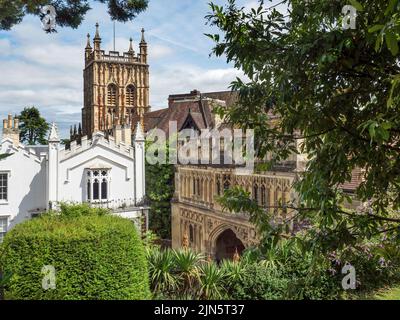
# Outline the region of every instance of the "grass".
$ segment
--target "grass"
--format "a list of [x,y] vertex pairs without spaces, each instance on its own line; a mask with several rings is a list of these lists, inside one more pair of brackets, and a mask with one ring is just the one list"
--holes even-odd
[[380,290],[374,295],[373,299],[378,300],[400,300],[400,286],[394,286],[396,287],[387,288]]
[[400,285],[398,284],[397,284],[393,286],[389,286],[376,290],[372,291],[352,293],[344,295],[342,298],[346,300],[400,300]]

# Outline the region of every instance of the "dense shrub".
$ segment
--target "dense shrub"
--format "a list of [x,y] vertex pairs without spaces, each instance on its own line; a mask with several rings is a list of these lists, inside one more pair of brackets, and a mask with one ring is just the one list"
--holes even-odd
[[289,279],[287,291],[287,297],[290,299],[301,299],[314,300],[339,299],[342,290],[341,283],[341,279],[338,273],[334,273],[330,272],[330,261],[321,256],[317,262],[312,260],[316,258],[310,253],[301,254],[293,250],[294,251],[282,266],[282,276]]
[[288,283],[288,278],[283,277],[279,269],[271,268],[267,268],[260,263],[253,263],[245,266],[241,280],[233,284],[231,283],[227,283],[232,287],[231,292],[231,298],[241,300],[277,300],[284,299],[286,295]]
[[329,257],[334,263],[337,271],[347,264],[351,264],[355,268],[357,281],[357,293],[363,292],[366,293],[391,284],[400,282],[400,249],[393,239],[375,239],[371,241],[363,243],[359,245],[347,248],[339,252],[332,252]]
[[[284,241],[263,251],[258,248],[246,250],[239,262],[225,260],[218,264],[206,260],[199,255],[195,255],[189,250],[176,251],[172,250],[161,250],[156,247],[150,248],[148,257],[150,268],[151,287],[156,298],[173,299],[208,299],[271,300],[284,299],[297,300],[301,299],[312,300],[331,300],[351,298],[355,294],[364,293],[377,288],[382,287],[390,282],[398,283],[400,279],[399,265],[400,259],[400,249],[391,241],[365,244],[356,248],[349,247],[339,252],[323,254],[318,252],[304,251],[290,241]],[[353,291],[345,291],[342,287],[342,281],[344,276],[341,272],[343,266],[348,263],[356,268],[357,290]]]
[[[6,235],[4,243],[6,250],[3,260],[5,270],[11,272],[12,276],[7,286],[8,295],[16,299],[147,299],[150,295],[149,290],[147,265],[143,246],[133,223],[127,220],[106,214],[102,211],[91,209],[86,206],[64,206],[60,215],[50,214],[19,224]],[[43,275],[42,268],[47,265],[55,266],[56,274],[56,289],[44,290],[42,286]]]

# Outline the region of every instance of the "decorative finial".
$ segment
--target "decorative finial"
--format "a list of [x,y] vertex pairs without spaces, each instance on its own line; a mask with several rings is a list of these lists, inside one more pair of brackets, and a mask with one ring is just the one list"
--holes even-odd
[[182,248],[184,249],[188,249],[189,247],[189,241],[187,233],[185,233],[182,240]]
[[53,122],[51,127],[49,136],[48,141],[51,142],[60,142],[60,139],[58,133],[58,129],[55,123]]
[[233,256],[233,262],[238,263],[240,260],[240,256],[238,252],[237,248],[236,246],[235,252]]
[[97,22],[95,26],[96,28],[96,30],[95,39],[99,39],[100,38],[99,31],[99,25]]
[[90,35],[88,32],[87,37],[87,42],[86,49],[91,49],[90,40]]
[[135,135],[134,137],[135,141],[140,142],[144,142],[145,140],[145,135],[140,122],[138,122],[136,126]]
[[133,39],[131,38],[129,39],[130,43],[129,50],[128,52],[133,52],[134,51],[133,48]]
[[142,27],[141,34],[142,32],[141,42],[142,44],[146,43],[144,33],[145,33],[145,29],[143,28]]

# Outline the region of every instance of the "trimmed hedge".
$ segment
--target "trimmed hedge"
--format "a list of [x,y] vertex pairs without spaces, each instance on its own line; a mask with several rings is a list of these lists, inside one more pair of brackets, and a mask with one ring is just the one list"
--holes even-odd
[[[18,225],[9,232],[5,238],[4,244],[6,248],[4,259],[4,270],[11,272],[12,276],[7,286],[7,296],[16,299],[75,300],[85,299],[92,300],[116,300],[149,299],[150,295],[147,265],[143,246],[133,223],[128,220],[109,215],[92,214],[88,215],[61,215],[47,214],[39,218],[28,221]],[[44,290],[41,285],[44,275],[40,272],[45,265],[54,265],[56,272],[56,289]],[[64,207],[62,211],[74,211]]]

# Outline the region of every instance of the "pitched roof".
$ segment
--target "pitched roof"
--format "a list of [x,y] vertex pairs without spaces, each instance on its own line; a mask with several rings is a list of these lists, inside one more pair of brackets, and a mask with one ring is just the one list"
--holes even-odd
[[146,132],[154,128],[159,128],[168,134],[169,130],[169,123],[176,120],[178,132],[187,122],[190,115],[190,118],[198,129],[213,128],[215,125],[214,117],[212,112],[215,106],[220,105],[226,105],[226,101],[220,98],[227,98],[232,104],[235,98],[230,92],[222,92],[218,93],[202,94],[199,91],[195,90],[188,94],[178,94],[169,96],[169,107],[164,109],[159,110],[152,112],[146,113],[144,118],[145,130]]

